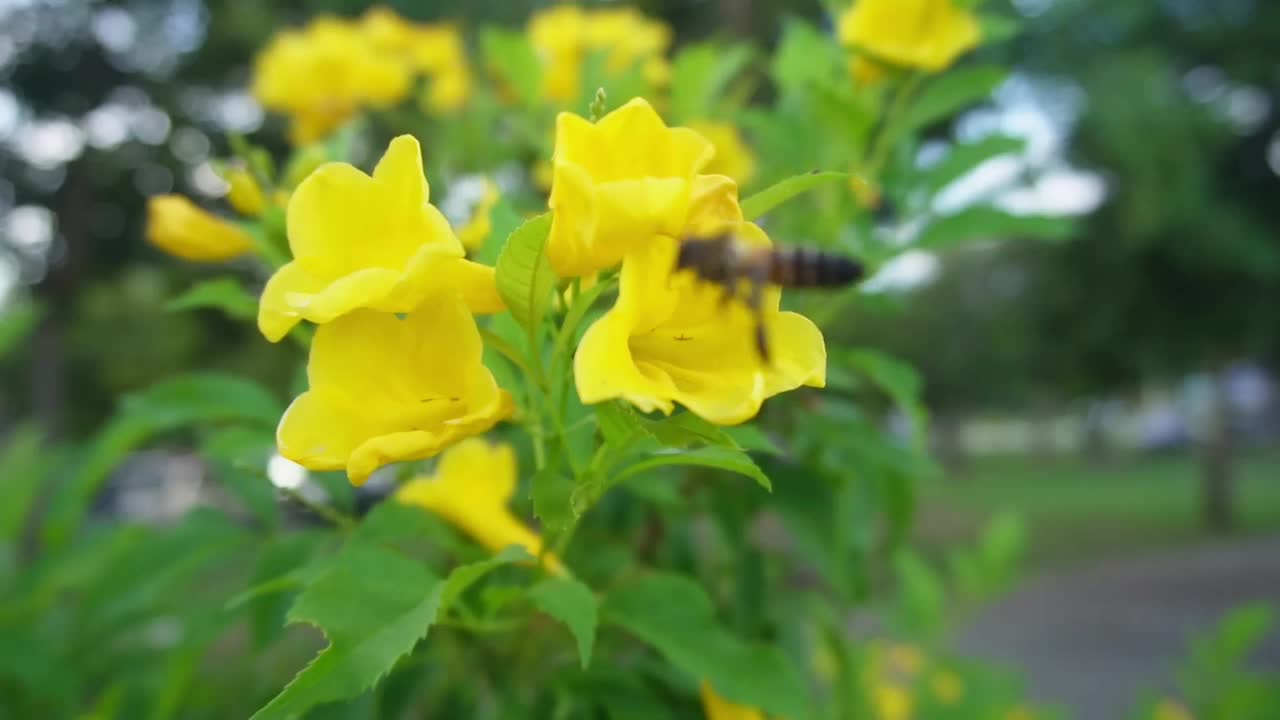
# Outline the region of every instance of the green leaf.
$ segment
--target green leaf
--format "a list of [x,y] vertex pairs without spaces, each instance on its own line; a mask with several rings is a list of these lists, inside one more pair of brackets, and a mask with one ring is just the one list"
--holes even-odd
[[459,566],[452,571],[445,582],[441,596],[441,607],[446,610],[470,587],[490,572],[499,567],[513,563],[530,561],[534,559],[523,546],[511,545],[494,555],[484,560]]
[[688,122],[716,117],[715,103],[721,98],[729,84],[738,76],[751,60],[752,52],[750,47],[740,44],[726,46],[721,43],[702,42],[684,46],[676,55],[672,64],[670,105],[672,118],[679,122]]
[[5,357],[15,347],[25,340],[35,329],[46,313],[41,305],[29,300],[9,304],[3,308],[3,313],[0,313],[0,357]]
[[542,79],[542,65],[525,33],[487,26],[481,30],[479,38],[480,51],[486,68],[494,72],[513,90],[524,107],[538,107],[541,103]]
[[727,435],[743,450],[781,456],[785,454],[783,450],[757,426],[748,424],[723,428],[722,431]]
[[256,720],[294,717],[319,704],[354,697],[372,687],[404,655],[412,650],[438,618],[445,584],[421,564],[385,548],[359,543],[346,546],[329,570],[302,593],[288,615],[290,622],[305,622],[322,629],[330,644],[275,697],[252,717]]
[[648,431],[641,417],[629,406],[619,401],[607,401],[593,406],[599,427],[606,442],[611,445],[620,446],[626,445],[632,442],[639,436],[647,435]]
[[17,543],[30,518],[30,514],[42,486],[49,478],[54,468],[57,456],[45,445],[43,435],[34,424],[16,427],[9,433],[4,446],[0,451],[0,549],[7,543]]
[[740,203],[744,216],[748,220],[755,220],[781,204],[803,193],[820,186],[846,180],[851,176],[847,173],[830,171],[815,171],[786,178],[754,194]]
[[509,236],[496,265],[496,281],[498,289],[512,316],[523,326],[530,337],[536,337],[550,301],[556,278],[544,251],[551,224],[551,213],[545,213],[525,222]]
[[645,422],[646,431],[667,447],[685,448],[697,445],[705,445],[743,450],[721,427],[707,421],[689,412],[683,412],[660,420]]
[[984,13],[979,15],[979,20],[983,45],[992,45],[1001,43],[1011,39],[1021,33],[1023,24],[1020,20],[1010,15]]
[[914,368],[878,351],[865,349],[851,349],[834,354],[841,364],[849,366],[868,379],[885,393],[907,416],[911,422],[914,440],[920,447],[927,439],[927,413],[922,396],[923,384],[919,374]]
[[945,620],[946,594],[939,578],[917,554],[907,550],[901,550],[894,556],[893,565],[899,591],[898,617],[906,630],[916,634],[931,636],[941,631]]
[[1072,218],[1063,216],[1025,215],[1014,214],[991,206],[975,206],[935,220],[928,225],[915,240],[914,245],[918,249],[937,250],[973,241],[1022,239],[1065,240],[1073,234],[1075,224]]
[[956,69],[935,77],[915,99],[901,121],[902,131],[907,132],[926,127],[951,116],[971,105],[987,98],[1008,77],[1008,69],[990,64]]
[[76,469],[51,502],[48,519],[43,529],[44,539],[55,546],[64,543],[76,529],[97,492],[113,470],[127,455],[153,435],[181,427],[236,422],[273,429],[283,411],[281,403],[261,386],[238,377],[208,373],[179,376],[156,384],[144,391],[124,398],[116,415],[94,438],[84,452]]
[[238,279],[228,276],[200,282],[166,303],[165,309],[171,311],[181,311],[195,309],[215,309],[220,310],[230,317],[245,320],[252,320],[257,317],[258,307],[257,299],[248,293]]
[[566,625],[577,641],[582,669],[589,667],[598,621],[598,605],[596,597],[587,586],[574,579],[561,577],[543,580],[529,590],[529,598],[538,609]]
[[498,201],[491,212],[490,217],[492,229],[490,234],[483,243],[473,259],[480,263],[492,266],[496,264],[498,258],[503,248],[505,239],[522,224],[522,219],[511,205],[507,198],[503,195]]
[[532,477],[532,493],[535,516],[540,520],[545,531],[551,534],[557,534],[564,530],[573,520],[571,500],[575,485],[554,466],[549,465]]
[[615,475],[610,484],[620,483],[636,475],[657,468],[671,466],[700,466],[730,471],[751,478],[766,490],[773,491],[769,479],[754,461],[742,450],[723,447],[705,447],[700,449],[669,452],[654,455],[628,466]]
[[1001,135],[992,135],[972,143],[954,145],[940,162],[923,173],[921,178],[930,193],[936,193],[988,160],[1001,155],[1022,153],[1026,146],[1026,139]]
[[804,682],[794,664],[778,648],[744,641],[726,631],[717,620],[711,601],[702,588],[688,578],[676,575],[654,574],[616,588],[606,598],[602,615],[604,623],[622,628],[658,650],[670,663],[696,680],[708,679],[719,694],[733,702],[757,707],[769,714],[794,718],[808,717],[808,709]]

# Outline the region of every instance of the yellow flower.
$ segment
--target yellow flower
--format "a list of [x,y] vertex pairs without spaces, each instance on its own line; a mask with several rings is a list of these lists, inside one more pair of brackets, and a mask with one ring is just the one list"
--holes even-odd
[[308,364],[309,389],[292,402],[277,430],[277,442],[282,456],[313,470],[346,470],[353,484],[362,484],[374,470],[388,463],[431,457],[461,439],[484,432],[513,412],[511,397],[498,387],[490,371],[482,364],[482,341],[473,317],[456,292],[441,291],[425,299],[421,307],[402,316],[358,309],[316,329]]
[[935,72],[945,69],[960,55],[976,46],[980,39],[980,28],[976,18],[969,10],[956,6],[954,0],[858,0],[840,17],[839,34],[842,43],[867,52],[879,59],[895,64]]
[[267,203],[262,188],[249,170],[242,166],[232,166],[225,171],[224,178],[229,186],[227,198],[230,205],[240,214],[250,217],[257,217],[265,210]]
[[1162,698],[1156,706],[1153,713],[1152,720],[1194,720],[1193,714],[1183,703],[1171,698]]
[[474,208],[470,219],[458,232],[458,237],[465,248],[469,251],[475,251],[479,249],[492,232],[491,213],[500,198],[499,189],[494,182],[486,178],[484,182],[484,193]]
[[[646,413],[657,409],[670,414],[676,401],[708,421],[729,426],[754,418],[766,398],[803,385],[824,386],[826,355],[822,334],[810,320],[796,313],[779,311],[780,290],[766,289],[761,311],[773,356],[767,365],[762,364],[754,344],[756,317],[741,303],[724,303],[722,289],[691,277],[688,273],[671,274],[679,242],[664,235],[628,255],[623,264],[617,304],[586,331],[575,356],[575,375],[579,396],[587,405],[620,397]],[[742,241],[761,246],[770,245],[767,236],[755,225],[743,222],[732,229]]]
[[461,107],[470,96],[472,86],[464,41],[457,26],[449,23],[431,24],[419,24],[408,22],[388,8],[379,7],[368,10],[360,19],[360,27],[374,47],[405,62],[411,70],[423,74],[428,78],[430,86],[425,98],[428,109],[439,112],[449,112]]
[[715,148],[715,153],[711,161],[705,168],[705,172],[729,177],[741,185],[746,184],[755,173],[756,161],[754,154],[734,125],[723,122],[704,121],[690,123],[689,127],[709,140]]
[[656,235],[675,236],[685,225],[695,176],[710,160],[715,150],[707,140],[688,128],[668,128],[647,101],[637,97],[594,124],[574,114],[560,113],[557,122],[550,207],[554,213],[547,249],[552,265],[561,277],[583,276],[616,265],[629,250],[642,246]]
[[934,696],[942,706],[955,706],[963,697],[965,689],[963,681],[955,672],[943,670],[933,674],[930,684]]
[[874,689],[874,702],[877,720],[909,720],[914,714],[914,700],[907,690],[892,684],[881,684]]
[[[532,556],[538,556],[543,550],[542,538],[512,513],[507,505],[514,494],[517,482],[515,453],[510,445],[491,445],[480,438],[469,438],[452,447],[440,457],[435,474],[412,479],[397,491],[395,498],[403,503],[422,507],[440,516],[490,550],[497,552],[511,545],[523,546]],[[565,571],[558,558],[549,553],[542,556],[545,568],[559,575]]]
[[238,226],[201,209],[184,196],[170,194],[154,196],[149,199],[146,237],[151,244],[167,253],[186,260],[198,262],[218,262],[230,260],[249,252],[254,246],[252,237]]
[[700,685],[705,717],[708,720],[765,720],[765,715],[757,709],[747,706],[734,704],[717,694],[710,682],[703,680]]
[[582,69],[587,55],[594,52],[604,52],[605,72],[616,75],[639,65],[646,81],[654,87],[665,84],[671,71],[663,54],[671,44],[672,34],[670,28],[662,22],[649,19],[633,8],[608,8],[585,11],[575,5],[559,5],[533,15],[528,23],[528,34],[544,68],[544,95],[553,101],[564,102],[575,100],[581,92]]
[[321,17],[302,29],[280,32],[256,58],[252,91],[265,107],[290,115],[293,120],[291,135],[295,144],[305,144],[323,137],[366,107],[390,107],[406,97],[410,88],[410,71],[403,62],[377,49],[355,25],[332,17]]
[[915,675],[921,671],[925,664],[925,656],[918,646],[902,643],[892,644],[887,649],[887,661],[892,670],[907,676]]
[[431,204],[418,141],[407,135],[394,139],[371,177],[345,163],[326,163],[301,183],[291,196],[287,212],[287,233],[294,260],[281,267],[268,281],[260,302],[258,324],[262,333],[273,342],[282,338],[302,319],[323,324],[360,307],[394,313],[407,312],[419,306],[423,298],[437,289],[447,287],[461,292],[472,312],[496,312],[504,307],[495,287],[493,268],[466,261],[464,249],[441,213]]

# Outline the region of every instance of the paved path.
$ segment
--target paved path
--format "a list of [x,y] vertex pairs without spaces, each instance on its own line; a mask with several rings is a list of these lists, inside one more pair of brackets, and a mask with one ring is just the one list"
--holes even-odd
[[[1031,696],[1042,702],[1059,704],[1078,720],[1108,720],[1129,718],[1138,694],[1147,688],[1171,689],[1172,665],[1185,655],[1187,634],[1205,628],[1239,604],[1262,601],[1280,607],[1280,535],[1103,561],[1080,569],[1056,572],[1033,578],[983,612],[962,635],[961,650],[1023,670],[1028,679]],[[1280,668],[1280,632],[1270,634],[1256,661],[1265,667]]]

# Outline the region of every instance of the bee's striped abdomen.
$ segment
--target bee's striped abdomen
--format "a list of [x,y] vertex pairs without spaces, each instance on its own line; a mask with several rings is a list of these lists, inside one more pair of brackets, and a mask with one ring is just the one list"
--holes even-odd
[[864,274],[862,266],[857,262],[843,256],[826,253],[812,248],[796,247],[785,247],[772,250],[770,282],[783,287],[808,288],[839,287],[858,281]]

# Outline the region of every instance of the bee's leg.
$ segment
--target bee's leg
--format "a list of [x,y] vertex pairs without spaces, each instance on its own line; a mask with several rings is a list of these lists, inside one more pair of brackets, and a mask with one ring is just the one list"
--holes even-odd
[[748,303],[755,322],[755,341],[757,350],[762,363],[766,365],[770,364],[770,356],[763,310],[763,293],[767,283],[769,268],[763,263],[752,268],[748,277],[750,284],[750,291]]

